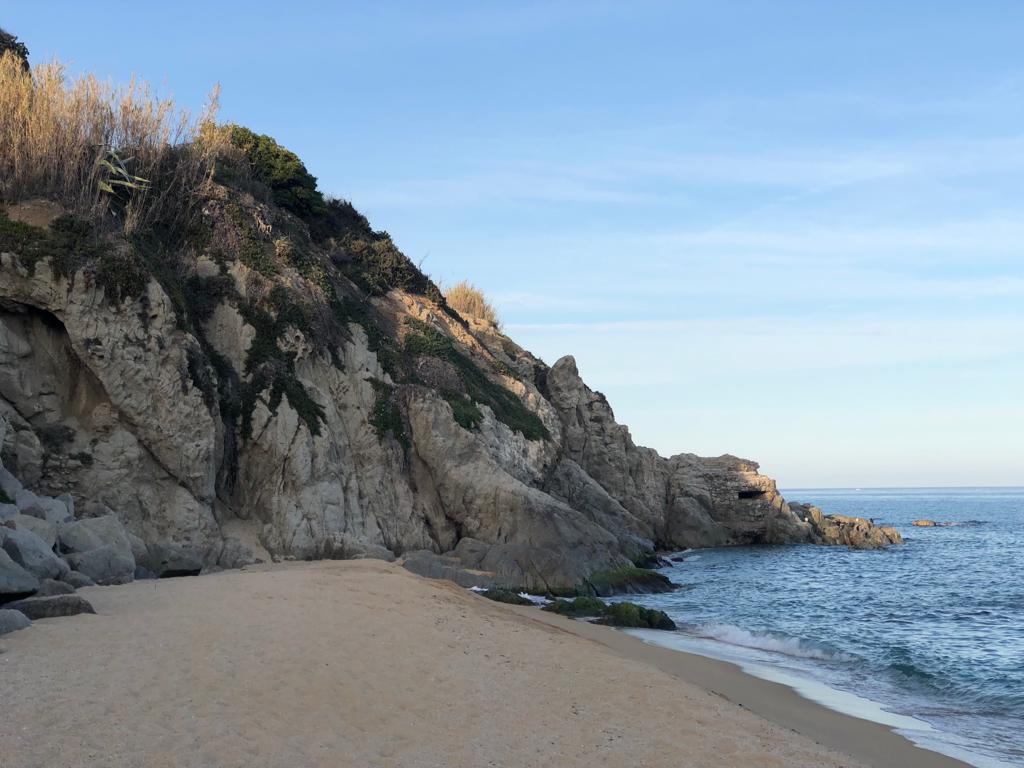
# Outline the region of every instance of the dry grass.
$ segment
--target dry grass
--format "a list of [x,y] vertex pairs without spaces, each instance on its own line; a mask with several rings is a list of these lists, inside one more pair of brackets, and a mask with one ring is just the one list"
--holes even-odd
[[56,201],[70,211],[93,218],[115,217],[128,234],[158,222],[170,226],[187,226],[210,179],[216,159],[227,139],[214,123],[217,101],[215,90],[206,109],[196,120],[170,100],[156,97],[145,82],[133,81],[120,87],[88,75],[71,79],[60,62],[38,65],[28,72],[17,57],[7,52],[0,57],[0,200],[7,202],[39,197]]
[[444,290],[444,295],[449,305],[465,318],[470,318],[484,321],[496,327],[500,327],[500,322],[496,312],[480,290],[467,281],[462,281],[451,287]]

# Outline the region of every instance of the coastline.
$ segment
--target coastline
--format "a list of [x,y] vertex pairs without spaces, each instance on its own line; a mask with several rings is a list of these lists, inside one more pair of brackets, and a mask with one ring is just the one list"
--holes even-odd
[[767,680],[744,671],[736,664],[684,651],[655,645],[621,631],[523,607],[507,606],[527,619],[539,621],[599,644],[629,659],[642,661],[668,674],[703,688],[747,709],[761,717],[871,766],[902,766],[906,768],[970,768],[969,764],[952,757],[918,746],[886,725],[841,713],[803,697],[787,685]]
[[393,564],[361,559],[261,566],[216,574],[81,590],[98,614],[44,621],[0,639],[0,699],[16,703],[0,723],[6,768],[46,766],[278,766],[544,766],[678,766],[683,756],[689,764],[712,766],[894,766],[949,768],[966,764],[917,747],[886,727],[838,713],[802,698],[789,688],[748,675],[732,664],[650,645],[623,632],[520,607],[494,603],[447,582],[422,579]]

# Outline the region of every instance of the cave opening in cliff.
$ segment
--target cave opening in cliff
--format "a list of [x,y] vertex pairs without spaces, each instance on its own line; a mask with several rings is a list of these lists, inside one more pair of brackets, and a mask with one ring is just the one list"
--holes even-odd
[[742,500],[749,499],[758,499],[766,496],[766,492],[761,490],[744,490],[738,492],[738,498]]

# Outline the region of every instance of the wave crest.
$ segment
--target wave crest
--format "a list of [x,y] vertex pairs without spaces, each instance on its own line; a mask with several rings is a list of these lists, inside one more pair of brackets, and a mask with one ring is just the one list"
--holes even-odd
[[733,645],[797,657],[826,661],[852,662],[858,660],[855,656],[795,637],[774,632],[752,632],[733,625],[725,624],[706,624],[691,628],[692,632],[699,636]]

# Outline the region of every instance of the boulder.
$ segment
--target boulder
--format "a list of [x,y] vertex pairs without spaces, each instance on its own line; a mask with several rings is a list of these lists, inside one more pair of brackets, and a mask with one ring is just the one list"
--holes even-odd
[[67,506],[61,501],[57,499],[38,495],[24,488],[15,497],[15,502],[22,514],[35,517],[56,523],[64,522],[71,519]]
[[19,611],[33,621],[39,619],[72,616],[82,613],[95,614],[95,611],[89,602],[79,595],[75,594],[68,594],[44,597],[31,597],[9,603],[6,608]]
[[486,589],[495,588],[498,584],[491,574],[476,572],[464,568],[458,558],[439,555],[428,550],[419,550],[405,555],[401,563],[404,568],[415,574],[428,578],[450,581],[462,587],[480,587]]
[[0,503],[0,520],[12,517],[16,515],[20,514],[18,507],[14,504]]
[[238,569],[257,561],[251,549],[236,537],[229,536],[225,538],[223,547],[218,560],[218,565],[223,568],[230,569]]
[[96,586],[96,583],[86,575],[75,570],[68,570],[70,571],[61,578],[61,582],[67,584],[75,589]]
[[74,552],[66,556],[67,562],[73,569],[90,578],[97,584],[104,585],[124,584],[133,581],[136,568],[135,559],[131,556],[130,549],[126,553],[124,549],[113,544],[105,544],[99,547],[83,552]]
[[675,623],[664,611],[649,609],[632,603],[624,602],[609,605],[600,619],[596,623],[625,628],[646,628],[672,631],[678,629]]
[[12,502],[13,502],[19,492],[23,490],[23,484],[8,471],[4,467],[0,466],[0,493]]
[[5,609],[0,609],[0,635],[26,628],[31,625],[31,620],[23,613],[17,610]]
[[58,581],[50,579],[46,579],[41,582],[39,589],[36,591],[35,596],[42,597],[74,593],[75,589],[73,586],[64,581]]
[[380,545],[360,539],[349,534],[344,533],[334,537],[327,548],[330,557],[341,559],[377,559],[391,562],[395,560],[395,556],[392,551]]
[[18,530],[26,530],[30,531],[38,536],[52,549],[56,544],[57,532],[57,525],[47,520],[27,515],[17,514],[2,521],[8,527],[13,527]]
[[40,582],[35,576],[26,570],[10,557],[4,549],[0,547],[0,603],[32,594],[39,588]]
[[43,539],[26,529],[16,529],[0,526],[0,545],[15,562],[38,579],[58,579],[69,570],[68,564],[56,555]]
[[107,545],[112,546],[126,557],[134,560],[133,547],[128,533],[119,519],[113,514],[101,517],[81,519],[61,524],[57,531],[59,550],[63,553],[84,553]]
[[200,574],[204,566],[204,559],[201,552],[194,547],[165,541],[156,543],[149,547],[146,562],[141,564],[161,578],[168,577],[196,575]]

